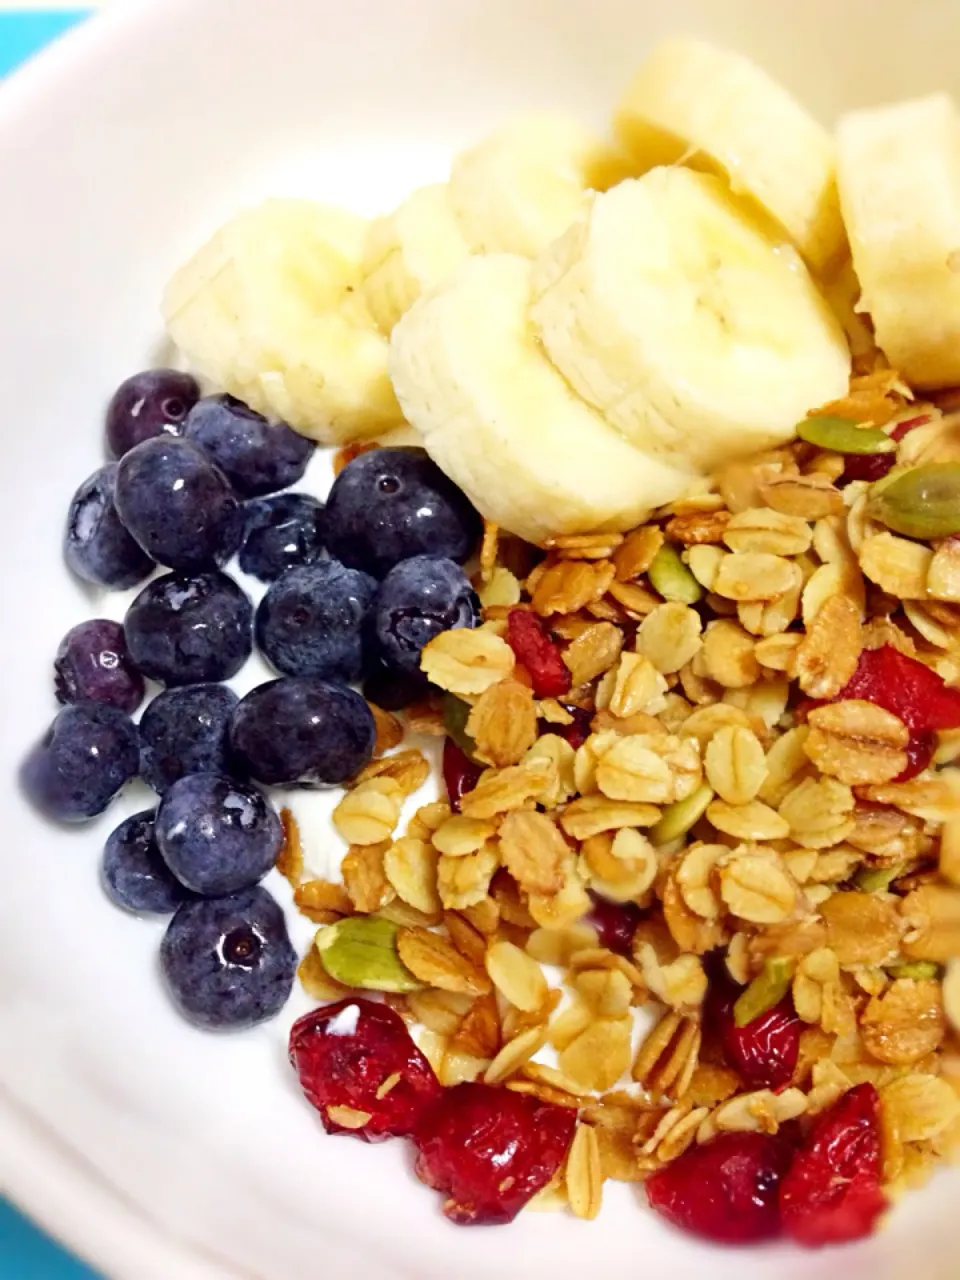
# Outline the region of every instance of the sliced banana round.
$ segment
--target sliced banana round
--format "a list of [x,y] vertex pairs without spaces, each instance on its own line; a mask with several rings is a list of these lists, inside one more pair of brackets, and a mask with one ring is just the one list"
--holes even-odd
[[387,335],[420,294],[443,283],[471,253],[451,206],[447,184],[433,184],[414,191],[391,215],[374,219],[367,232],[363,258],[363,293],[373,318],[382,331]]
[[696,167],[706,166],[725,174],[735,193],[751,197],[776,221],[814,270],[820,271],[841,254],[845,241],[836,190],[834,143],[829,133],[779,84],[746,57],[690,39],[672,39],[658,46],[640,68],[615,111],[615,135],[642,169],[684,160]]
[[591,189],[605,190],[633,172],[626,157],[617,148],[566,116],[545,114],[525,117],[511,123],[456,157],[452,165],[449,184],[451,204],[472,251],[480,253],[508,252],[533,257],[540,252],[584,210]]
[[530,262],[513,254],[473,257],[442,287],[420,298],[394,328],[390,345],[390,369],[397,395],[406,416],[423,435],[427,451],[485,515],[509,531],[534,542],[559,534],[629,528],[646,518],[651,509],[679,497],[695,484],[695,477],[642,454],[613,429],[572,391],[536,343],[528,322]]
[[960,114],[946,93],[892,106],[855,111],[843,116],[838,127],[838,178],[843,212],[849,234],[854,266],[862,288],[860,307],[871,315],[879,347],[913,386],[933,388],[960,383]]
[[533,266],[532,322],[551,360],[576,391],[639,448],[681,468],[713,468],[721,462],[787,441],[810,408],[847,394],[851,355],[842,331],[795,251],[770,239],[717,178],[681,168],[660,168],[596,197],[587,215],[572,226]]
[[367,221],[345,210],[304,200],[272,200],[241,213],[221,228],[171,279],[162,298],[162,311],[169,334],[194,371],[266,415],[281,418],[302,433],[327,443],[373,436],[402,421],[387,371],[387,346],[358,293]]

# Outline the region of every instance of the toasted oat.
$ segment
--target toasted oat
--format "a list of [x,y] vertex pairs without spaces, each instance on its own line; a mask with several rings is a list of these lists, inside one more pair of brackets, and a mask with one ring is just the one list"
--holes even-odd
[[[637,635],[637,652],[649,660],[658,672],[665,675],[678,671],[690,661],[700,649],[702,644],[701,635],[702,625],[699,615],[690,607],[677,603],[666,603],[656,607],[642,622]],[[633,709],[645,709],[640,704]]]
[[610,669],[620,656],[624,641],[622,631],[611,622],[597,622],[585,629],[570,645],[564,654],[564,662],[570,671],[573,684],[577,686],[587,684]]
[[614,580],[615,570],[613,563],[606,559],[594,562],[562,560],[553,564],[543,572],[532,591],[532,603],[534,611],[543,616],[574,613],[588,605],[601,600]]
[[294,816],[288,807],[280,810],[280,819],[283,831],[283,842],[275,864],[277,869],[295,891],[303,878],[304,860],[299,828]]
[[767,765],[763,745],[753,731],[740,725],[727,725],[718,729],[711,738],[704,754],[704,763],[707,781],[723,802],[733,806],[742,806],[757,798],[767,777]]
[[353,905],[351,899],[343,885],[320,879],[299,882],[294,891],[294,903],[300,912],[317,923],[330,923],[329,914],[344,915],[353,914]]
[[364,914],[376,912],[395,897],[395,890],[385,871],[385,855],[389,847],[388,841],[383,843],[351,846],[341,863],[344,886],[356,911]]
[[521,887],[527,892],[549,894],[559,892],[563,882],[562,869],[568,848],[554,821],[546,814],[534,811],[522,810],[508,815],[501,826],[499,835],[502,863]]
[[756,924],[779,924],[791,916],[797,903],[797,888],[778,855],[772,851],[749,846],[743,846],[719,866],[720,895],[732,913],[741,919]]
[[629,1069],[631,1054],[631,1036],[632,1022],[630,1018],[592,1020],[558,1055],[560,1070],[581,1089],[601,1092],[612,1087]]
[[630,533],[612,555],[618,582],[629,582],[639,577],[647,571],[663,543],[663,533],[656,525],[648,525]]
[[519,765],[488,772],[482,776],[475,789],[463,797],[460,810],[465,816],[486,819],[523,807],[526,802],[535,797],[552,782],[553,771],[548,761],[536,756]]
[[474,705],[467,720],[466,731],[475,744],[477,758],[498,768],[517,764],[537,739],[537,716],[532,690],[516,680],[507,678],[497,683],[482,693]]
[[797,585],[799,571],[794,563],[780,556],[763,553],[749,553],[737,552],[725,557],[719,564],[713,590],[726,599],[748,602],[775,600]]
[[673,541],[688,545],[715,544],[721,542],[730,519],[730,513],[722,509],[713,511],[693,512],[675,515],[666,525],[664,531],[667,537]]
[[855,700],[845,700],[812,710],[808,718],[810,731],[804,743],[805,754],[822,772],[852,786],[882,783],[893,779],[905,770],[907,765],[906,749],[909,738],[907,727],[895,716],[870,702]]
[[781,513],[766,507],[756,507],[740,512],[730,517],[723,535],[723,540],[733,552],[769,554],[780,557],[789,557],[802,554],[810,548],[812,540],[812,531],[806,519]]
[[835,697],[854,675],[862,649],[862,634],[859,609],[854,601],[847,596],[838,593],[829,597],[817,611],[810,623],[797,651],[793,671],[802,690],[812,698],[826,699]]
[[594,1219],[601,1209],[603,1172],[601,1163],[599,1142],[595,1130],[589,1125],[581,1123],[577,1126],[567,1159],[566,1184],[569,1203],[574,1216],[583,1219]]
[[468,961],[445,938],[434,932],[421,928],[401,928],[397,937],[397,948],[401,960],[413,975],[430,986],[445,991],[480,996],[492,990],[487,974]]
[[397,825],[404,796],[402,788],[394,779],[387,777],[374,777],[360,784],[346,794],[334,810],[333,823],[343,838],[353,845],[375,845],[389,839]]
[[924,599],[927,595],[927,578],[932,559],[932,552],[924,545],[884,532],[866,538],[859,552],[860,564],[865,576],[884,590],[900,599]]
[[445,908],[455,910],[473,906],[483,901],[487,896],[492,878],[499,864],[499,852],[490,843],[474,853],[460,857],[441,856],[438,863],[437,884],[440,899]]
[[513,651],[503,639],[486,628],[471,630],[463,628],[438,634],[424,647],[421,659],[421,669],[431,682],[450,692],[462,697],[476,697],[512,674],[516,663]]

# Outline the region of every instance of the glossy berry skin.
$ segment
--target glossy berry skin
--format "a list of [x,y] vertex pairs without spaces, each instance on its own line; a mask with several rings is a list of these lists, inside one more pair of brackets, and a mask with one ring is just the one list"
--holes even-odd
[[447,737],[444,742],[442,765],[443,776],[451,809],[455,813],[459,813],[463,796],[474,789],[483,771],[483,766],[472,761],[451,737]]
[[794,1153],[784,1138],[758,1133],[725,1133],[701,1145],[695,1145],[645,1180],[647,1199],[656,1212],[682,1230],[715,1242],[727,1244],[750,1244],[774,1238],[782,1231],[778,1195]]
[[265,582],[273,582],[289,569],[318,562],[323,556],[324,519],[324,505],[306,493],[286,493],[248,502],[245,508],[245,528],[239,555],[240,569]]
[[168,686],[225,681],[238,672],[252,651],[253,608],[248,598],[233,579],[222,573],[214,571],[188,576],[169,573],[150,582],[131,603],[124,620],[125,639],[132,659],[140,672]]
[[173,784],[165,793],[158,808],[155,826],[157,845],[166,864],[181,883],[197,894],[220,897],[253,886],[274,866],[284,839],[279,817],[259,791],[220,774],[188,774]]
[[849,1091],[815,1121],[780,1188],[780,1206],[785,1232],[801,1244],[811,1247],[848,1242],[870,1234],[888,1204],[881,1188],[880,1098],[874,1085],[864,1082]]
[[523,1206],[550,1181],[567,1154],[577,1122],[575,1109],[542,1102],[533,1096],[480,1083],[463,1083],[444,1090],[440,1101],[425,1115],[414,1138],[419,1149],[415,1173],[425,1184],[445,1194],[444,1215],[459,1225],[503,1224],[512,1221]]
[[372,757],[376,734],[372,712],[362,697],[348,687],[311,677],[288,677],[260,685],[242,699],[231,718],[230,743],[236,767],[262,785],[317,787],[338,785],[364,766]]
[[26,795],[45,816],[65,822],[83,821],[102,813],[119,791],[137,775],[139,759],[137,728],[126,714],[111,706],[90,702],[64,707],[58,714],[49,730],[24,761],[21,776]]
[[[387,1005],[365,999],[346,999],[303,1015],[292,1027],[289,1040],[289,1056],[307,1100],[318,1110],[327,1133],[347,1134],[368,1142],[379,1142],[391,1137],[412,1135],[426,1110],[442,1095],[442,1089],[428,1061],[414,1043],[401,1016]],[[330,1107],[347,1107],[371,1116],[361,1128],[346,1128],[330,1116]],[[396,1074],[400,1078],[380,1097],[382,1086]]]
[[794,1010],[789,996],[768,1011],[743,1026],[737,1026],[734,1019],[734,1005],[741,990],[728,983],[713,987],[708,1012],[718,1033],[727,1061],[740,1075],[748,1089],[776,1089],[791,1083],[797,1066],[802,1025]]
[[374,606],[373,623],[375,655],[389,670],[407,675],[419,674],[421,652],[427,642],[443,631],[461,627],[474,628],[480,621],[480,603],[464,571],[453,560],[419,556],[400,563],[388,573],[382,584]]
[[255,624],[256,643],[264,656],[279,673],[294,676],[315,676],[329,680],[356,681],[363,670],[364,628],[378,589],[376,579],[331,559],[312,565],[291,569],[269,587],[257,610]]
[[381,578],[402,561],[425,555],[443,557],[463,564],[475,549],[482,528],[479,516],[462,492],[451,482],[423,450],[412,448],[381,448],[362,453],[347,464],[335,480],[328,497],[326,514],[327,544],[331,554],[349,566]]
[[406,674],[392,671],[377,659],[366,661],[368,675],[363,684],[364,697],[384,710],[397,711],[408,707],[426,697],[431,687],[425,677],[419,672]]
[[195,379],[188,374],[171,369],[161,368],[142,371],[127,379],[117,388],[108,406],[106,417],[106,433],[108,448],[114,457],[120,457],[145,440],[164,434],[177,436],[182,434],[185,420],[199,397],[199,387]]
[[118,464],[116,483],[116,506],[122,522],[146,553],[159,563],[182,572],[207,569],[227,560],[239,547],[244,521],[242,506],[224,474],[196,444],[187,440],[163,435],[146,441],[126,453]]
[[876,649],[863,651],[853,677],[837,696],[837,700],[860,699],[872,702],[901,719],[915,737],[936,731],[960,727],[960,689],[948,687],[940,676],[925,664],[902,653],[889,644]]
[[314,451],[314,443],[283,424],[273,424],[239,400],[229,395],[218,395],[199,400],[191,410],[184,426],[184,436],[203,448],[227,477],[237,494],[245,498],[259,497],[289,487],[301,478]]
[[154,567],[153,562],[124,526],[115,506],[117,463],[110,463],[94,472],[76,491],[69,506],[64,539],[64,557],[69,568],[83,580],[118,590],[132,587],[147,577]]
[[298,960],[289,940],[282,910],[269,893],[260,886],[224,898],[191,900],[180,907],[169,924],[160,949],[161,968],[170,994],[183,1015],[193,1024],[210,1030],[235,1030],[252,1026],[275,1016],[289,999]]
[[101,876],[105,891],[115,904],[128,911],[156,914],[171,914],[193,895],[172,875],[156,845],[154,825],[155,810],[139,812],[123,822],[107,838],[101,864]]
[[58,649],[54,663],[56,696],[59,702],[66,704],[90,701],[107,704],[129,714],[136,710],[144,697],[145,687],[143,678],[133,665],[128,652],[122,626],[110,620],[95,619],[77,625],[67,632]]
[[517,659],[525,668],[531,677],[534,693],[539,698],[558,698],[569,692],[571,685],[571,673],[564,662],[560,648],[552,641],[542,620],[529,610],[515,609],[508,614],[506,639]]
[[590,892],[594,904],[585,921],[595,927],[599,936],[600,945],[617,954],[632,958],[632,941],[642,915],[640,908],[634,902],[616,903]]
[[229,773],[229,754],[228,735],[230,719],[239,700],[232,690],[222,684],[198,684],[163,691],[147,706],[140,721],[140,771],[143,781],[161,794],[180,778],[192,773]]

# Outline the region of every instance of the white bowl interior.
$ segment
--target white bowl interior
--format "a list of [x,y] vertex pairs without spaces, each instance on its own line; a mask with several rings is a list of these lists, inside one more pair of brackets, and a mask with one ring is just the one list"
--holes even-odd
[[5,1188],[111,1274],[124,1277],[266,1277],[287,1280],[364,1270],[377,1276],[558,1277],[666,1268],[679,1279],[709,1272],[718,1280],[840,1280],[956,1276],[949,1206],[960,1182],[947,1173],[898,1209],[881,1236],[860,1246],[811,1255],[784,1248],[728,1252],[699,1247],[654,1221],[628,1186],[610,1186],[600,1221],[589,1226],[566,1216],[526,1214],[510,1229],[464,1233],[441,1220],[436,1198],[416,1186],[401,1144],[378,1148],[324,1137],[283,1059],[287,1029],[307,1002],[296,997],[275,1024],[225,1038],[194,1032],[174,1013],[157,982],[155,956],[162,925],[129,919],[106,903],[94,873],[98,851],[115,813],[84,831],[61,832],[38,822],[11,784],[18,759],[53,713],[49,663],[66,627],[105,606],[68,577],[59,557],[62,522],[70,492],[100,462],[102,407],[114,385],[161,350],[157,303],[166,276],[215,224],[245,202],[270,194],[308,194],[378,213],[421,182],[443,177],[450,152],[523,108],[566,108],[599,125],[645,48],[662,35],[689,30],[754,56],[829,122],[840,108],[952,87],[960,10],[948,0],[817,0],[789,10],[765,0],[461,0],[165,0],[112,11],[72,36],[0,91],[0,303],[5,395],[0,460],[0,552],[7,592],[0,664],[3,716],[0,765],[7,784],[0,855],[0,1174]]

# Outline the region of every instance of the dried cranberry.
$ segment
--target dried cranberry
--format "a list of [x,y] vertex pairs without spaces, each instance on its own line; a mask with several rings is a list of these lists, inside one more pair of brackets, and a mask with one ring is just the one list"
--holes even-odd
[[789,997],[743,1026],[737,1026],[734,1019],[734,1005],[740,991],[728,982],[722,982],[712,987],[708,1012],[729,1063],[738,1073],[749,1088],[776,1089],[788,1084],[794,1076],[799,1056],[801,1025]]
[[632,940],[642,915],[640,908],[634,902],[616,903],[591,892],[593,906],[585,921],[593,925],[597,930],[601,944],[610,951],[630,957]]
[[529,671],[535,695],[541,698],[560,697],[568,692],[571,686],[571,674],[564,662],[559,648],[550,638],[544,624],[538,616],[527,610],[515,609],[508,614],[506,638],[517,659]]
[[816,1120],[780,1189],[780,1204],[784,1230],[798,1242],[813,1247],[857,1239],[869,1234],[887,1204],[881,1189],[881,1145],[879,1125],[880,1098],[874,1086],[866,1082],[852,1089]]
[[891,645],[885,645],[877,649],[863,651],[854,674],[837,699],[859,699],[872,702],[899,717],[913,734],[919,736],[938,730],[960,727],[960,690],[947,687],[942,678],[925,664],[902,653]]
[[[363,999],[347,999],[313,1011],[297,1020],[290,1032],[289,1053],[307,1100],[320,1112],[327,1133],[348,1133],[369,1142],[411,1134],[424,1113],[443,1091],[429,1063],[416,1047],[400,1015],[386,1005]],[[343,1125],[331,1118],[330,1108],[344,1107],[370,1115],[369,1120],[357,1127]]]
[[[897,456],[895,452],[882,454],[864,455],[847,455],[844,459],[844,469],[841,482],[845,484],[852,481],[861,480],[872,483],[886,476],[894,465]],[[899,441],[913,429],[930,421],[930,415],[921,415],[898,424],[890,433],[890,438]]]
[[448,1195],[442,1211],[450,1220],[461,1225],[509,1223],[533,1195],[548,1183],[566,1156],[576,1124],[576,1110],[539,1101],[535,1097],[479,1083],[464,1083],[445,1090],[441,1101],[426,1116],[415,1137],[419,1150],[415,1172],[425,1184]]
[[893,780],[898,783],[905,782],[915,777],[928,767],[933,756],[935,745],[935,740],[932,734],[911,735],[906,750],[908,762],[906,769]]
[[483,766],[477,764],[470,760],[453,739],[448,737],[444,744],[442,765],[443,775],[451,808],[455,813],[460,811],[460,803],[464,795],[473,790],[483,770]]
[[677,1227],[719,1243],[749,1243],[775,1238],[782,1231],[778,1199],[781,1183],[790,1166],[793,1152],[789,1144],[781,1138],[757,1133],[725,1133],[700,1146],[693,1147],[647,1179],[645,1186],[650,1206]]

